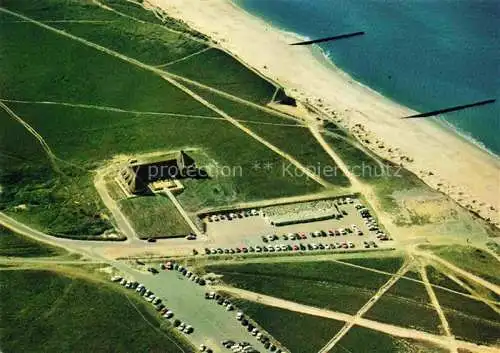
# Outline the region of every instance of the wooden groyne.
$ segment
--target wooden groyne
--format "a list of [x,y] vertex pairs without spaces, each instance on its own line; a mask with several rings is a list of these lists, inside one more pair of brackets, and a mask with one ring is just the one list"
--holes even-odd
[[403,117],[403,119],[414,118],[429,117],[441,114],[455,111],[462,110],[473,107],[485,105],[493,103],[497,100],[495,99],[487,99],[489,100],[485,100],[469,104],[462,105],[441,109],[432,111],[418,114],[409,116]]
[[309,45],[322,42],[331,41],[348,38],[356,36],[364,35],[366,33],[362,31],[358,31],[360,32],[356,32],[344,34],[323,38],[307,41],[292,43],[289,45]]

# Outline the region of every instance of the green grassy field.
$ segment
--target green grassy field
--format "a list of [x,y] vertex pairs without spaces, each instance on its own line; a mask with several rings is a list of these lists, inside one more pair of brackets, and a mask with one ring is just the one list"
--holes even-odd
[[[0,206],[2,210],[47,232],[59,236],[96,237],[111,227],[108,216],[93,187],[92,171],[117,154],[133,154],[193,147],[201,149],[219,166],[241,170],[238,175],[211,175],[211,180],[186,180],[187,189],[179,198],[190,212],[196,211],[196,207],[219,206],[235,200],[252,201],[270,198],[299,195],[322,190],[321,186],[306,177],[288,178],[281,173],[282,158],[219,117],[214,119],[216,114],[167,82],[154,73],[41,27],[19,20],[15,16],[1,13],[0,33],[11,33],[1,37],[0,55],[5,58],[0,63],[0,89],[4,103],[39,133],[58,159],[55,163],[64,173],[55,173],[35,138],[27,133],[21,125],[8,118],[0,120],[2,139],[2,161],[7,161],[0,174],[0,182],[6,191],[0,195]],[[2,6],[41,20],[82,20],[113,21],[94,23],[45,23],[50,26],[67,26],[66,29],[131,55],[139,54],[156,58],[156,50],[171,56],[162,60],[178,57],[200,47],[198,42],[187,43],[187,37],[165,32],[157,25],[140,23],[87,3],[64,2],[60,0],[33,1],[5,1]],[[252,73],[257,84],[244,83],[256,95],[261,88],[261,79]],[[150,35],[173,50],[164,50],[143,39]],[[271,162],[273,171],[255,170],[254,165]],[[37,38],[37,46],[21,44],[24,38]],[[17,205],[27,205],[25,212],[13,211]],[[136,5],[123,3],[132,12],[138,11]],[[246,69],[240,72],[235,69],[236,74],[247,77]],[[238,93],[238,88],[232,87],[232,91]],[[221,71],[220,77],[228,78]],[[176,51],[188,50],[181,54]]]
[[77,278],[73,278],[47,271],[4,270],[1,277],[2,286],[0,308],[2,315],[0,335],[4,352],[109,352],[194,352],[194,349],[167,327],[160,328],[160,323],[152,311],[135,298],[123,293],[107,284],[93,283]]
[[371,272],[332,262],[303,262],[297,263],[292,262],[288,263],[253,263],[233,265],[225,265],[207,266],[206,271],[224,275],[222,280],[226,283],[236,287],[301,303],[318,307],[350,313],[355,313],[373,296],[376,290],[388,280],[388,276]]
[[276,339],[287,348],[294,352],[309,353],[317,353],[340,329],[345,323],[338,321],[299,313],[283,309],[268,306],[240,299],[237,299],[233,301],[243,312],[255,321]]
[[450,289],[465,294],[469,294],[469,292],[461,286],[440,272],[435,268],[431,266],[426,266],[425,270],[430,283],[436,285]]
[[403,263],[403,258],[399,257],[386,257],[382,258],[361,258],[343,259],[340,261],[360,266],[374,269],[386,272],[393,273],[397,272]]
[[494,322],[487,320],[478,319],[477,317],[464,314],[460,312],[445,309],[444,313],[450,326],[451,332],[459,339],[491,345],[498,345],[500,342],[498,332],[500,332],[500,324],[498,321]]
[[481,301],[476,300],[460,295],[448,292],[439,288],[433,288],[440,304],[443,308],[460,312],[470,317],[476,317],[480,319],[488,320],[500,323],[500,315]]
[[276,89],[275,85],[265,80],[224,52],[217,49],[212,49],[181,62],[165,67],[165,71],[171,72],[241,98],[263,105],[267,104],[271,99]]
[[187,224],[172,202],[166,196],[160,195],[139,197],[122,200],[120,206],[124,213],[131,222],[139,237],[142,238],[159,238],[184,236],[190,233],[191,229]]
[[13,232],[1,226],[0,227],[0,256],[27,257],[45,257],[62,255],[66,253],[63,249],[52,247],[33,240]]
[[413,340],[397,338],[384,333],[357,326],[354,326],[337,344],[329,353],[347,353],[351,352],[356,353],[444,353],[448,351],[439,347],[433,346],[427,343]]
[[426,331],[434,333],[440,333],[439,327],[440,321],[436,311],[432,306],[424,285],[410,280],[400,279],[385,293],[365,315],[366,318],[397,325]]
[[500,285],[500,274],[498,270],[499,263],[492,255],[482,250],[469,246],[452,245],[448,246],[435,246],[425,247],[425,248],[433,251],[437,255],[461,268],[485,279],[495,284]]

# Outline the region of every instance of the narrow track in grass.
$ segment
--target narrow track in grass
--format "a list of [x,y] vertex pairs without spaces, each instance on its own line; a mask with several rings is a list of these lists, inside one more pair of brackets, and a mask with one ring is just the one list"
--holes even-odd
[[500,286],[494,284],[478,276],[466,271],[444,259],[438,256],[426,251],[419,250],[414,247],[413,252],[417,255],[426,258],[431,261],[433,261],[464,277],[490,290],[500,296]]
[[[162,112],[144,111],[128,110],[114,107],[97,105],[65,102],[47,101],[32,101],[12,99],[6,99],[0,98],[0,102],[10,103],[29,104],[56,105],[76,108],[91,109],[120,113],[141,115],[164,116],[192,119],[226,120],[224,117],[217,116],[186,114]],[[300,128],[307,128],[303,125],[265,122],[241,119],[236,119],[238,122],[260,125],[278,126]]]
[[[190,96],[197,101],[221,116],[238,128],[288,161],[293,165],[299,169],[302,173],[322,186],[328,188],[331,184],[304,166],[296,159],[261,137],[229,115],[192,91],[188,88],[177,81],[169,74],[164,71],[152,66],[146,64],[105,47],[69,33],[50,26],[19,13],[0,7],[0,11],[24,20],[27,20],[33,24],[76,41],[141,68],[154,73],[158,75],[171,84]],[[238,98],[239,100],[247,102],[247,104],[266,109],[256,104]],[[184,78],[174,75],[180,79]]]
[[49,146],[42,137],[32,126],[27,123],[6,105],[4,102],[0,101],[0,107],[6,112],[14,119],[26,128],[27,131],[37,139],[43,149],[46,153],[48,158],[52,165],[54,171],[60,174],[63,174],[59,167],[56,161],[58,159]]
[[200,54],[204,53],[209,50],[213,49],[213,47],[208,47],[206,48],[205,48],[196,52],[183,57],[169,62],[164,64],[158,65],[155,66],[158,68],[163,68],[177,63],[182,62]]
[[[442,328],[446,336],[450,337],[450,342],[454,343],[454,337],[451,331],[450,326],[442,308],[428,278],[426,270],[424,266],[419,266],[419,272],[423,281],[424,285],[434,308],[437,313],[441,323]],[[455,346],[450,348],[452,352],[458,352],[458,347]]]
[[351,320],[347,321],[345,325],[342,328],[318,353],[328,353],[348,332],[354,325],[358,324],[359,319],[367,312],[368,312],[375,303],[407,272],[412,265],[413,261],[406,261],[401,267],[396,274],[395,274],[381,287],[379,289],[373,297],[369,299],[367,303],[353,316]]

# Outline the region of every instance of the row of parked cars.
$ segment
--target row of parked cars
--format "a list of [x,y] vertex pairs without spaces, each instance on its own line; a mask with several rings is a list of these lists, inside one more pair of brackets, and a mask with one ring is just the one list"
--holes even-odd
[[207,217],[208,221],[211,222],[215,222],[229,220],[239,219],[259,215],[260,213],[259,211],[255,209],[250,209],[252,210],[247,210],[237,211],[226,213],[217,214],[213,214]]
[[383,241],[392,240],[388,235],[381,230],[375,218],[371,215],[370,211],[361,204],[358,204],[354,207],[359,210],[360,215],[364,220],[365,223],[370,232],[375,232],[376,236],[378,239]]
[[268,336],[264,333],[259,331],[259,329],[253,325],[250,321],[244,314],[242,311],[238,311],[236,315],[236,320],[238,320],[242,326],[246,327],[248,332],[263,344],[264,348],[272,352],[278,353],[282,353],[282,349],[278,348],[275,344],[273,344]]
[[198,276],[180,264],[173,261],[167,261],[166,263],[162,263],[159,267],[163,270],[170,270],[177,271],[195,283],[200,285],[202,286],[206,285],[206,280]]
[[[166,319],[170,319],[174,317],[174,312],[166,307],[163,303],[161,298],[157,297],[152,291],[148,289],[142,284],[135,281],[128,280],[119,276],[112,276],[111,281],[119,283],[126,288],[134,290],[143,297],[145,301],[149,302],[159,312],[162,317]],[[176,319],[173,323],[174,327],[176,327],[182,332],[186,334],[190,334],[194,331],[193,327]]]
[[[262,343],[263,343],[265,348],[277,353],[282,353],[282,350],[278,348],[273,344],[271,342],[270,338],[262,332],[245,316],[243,312],[238,311],[235,317],[240,323],[240,324],[246,328],[249,333]],[[224,347],[229,349],[236,353],[238,352],[247,353],[259,353],[249,342],[236,342],[229,339],[221,342]],[[235,310],[235,305],[230,300],[215,292],[205,292],[205,298],[214,301],[218,304],[224,307],[229,311]]]
[[275,234],[269,235],[265,235],[261,236],[262,241],[266,243],[268,242],[275,241],[280,239],[285,240],[303,240],[308,238],[308,236],[314,238],[324,237],[331,236],[343,236],[351,234],[356,234],[360,236],[364,235],[361,229],[357,226],[353,224],[349,227],[336,229],[331,229],[326,231],[322,230],[319,231],[309,232],[308,235],[304,232],[291,233],[283,234],[279,236]]
[[205,248],[205,254],[208,255],[222,254],[249,253],[255,253],[278,252],[296,251],[319,250],[351,249],[356,247],[352,241],[343,241],[345,242],[325,243],[311,243],[303,244],[305,243],[293,244],[278,244],[272,245],[254,246],[231,248]]

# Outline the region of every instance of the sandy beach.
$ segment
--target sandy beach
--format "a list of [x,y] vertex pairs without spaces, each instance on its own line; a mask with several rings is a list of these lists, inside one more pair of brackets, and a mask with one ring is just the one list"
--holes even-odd
[[243,11],[228,0],[149,0],[150,4],[164,9],[170,16],[181,19],[197,30],[209,36],[217,43],[244,63],[285,88],[289,94],[302,101],[307,101],[330,116],[335,112],[336,121],[350,130],[365,145],[381,156],[397,163],[401,163],[432,187],[448,194],[460,204],[499,225],[500,191],[500,159],[475,146],[447,129],[425,119],[400,119],[416,112],[395,102],[360,84],[333,65],[326,65],[306,46],[288,46],[297,39],[292,35],[278,30],[263,21]]

